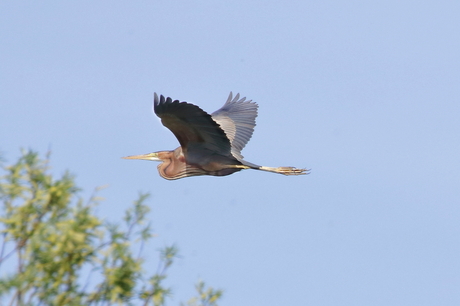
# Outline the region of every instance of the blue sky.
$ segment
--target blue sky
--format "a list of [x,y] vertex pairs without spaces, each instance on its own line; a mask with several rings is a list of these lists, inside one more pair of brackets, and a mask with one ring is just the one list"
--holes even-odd
[[[117,221],[139,191],[150,192],[151,217],[157,237],[146,250],[147,261],[153,269],[159,247],[176,242],[182,255],[170,272],[175,305],[193,295],[193,283],[199,279],[226,291],[220,305],[460,305],[460,85],[460,5],[454,1],[185,1],[123,1],[35,2],[0,2],[0,149],[7,162],[19,157],[19,148],[32,148],[44,153],[51,147],[53,171],[58,175],[69,169],[74,173],[87,198],[96,186],[110,185],[99,194],[107,199],[98,208],[98,216]],[[159,177],[155,162],[123,160],[119,157],[177,148],[178,142],[152,112],[153,92],[194,103],[211,113],[222,106],[231,90],[259,103],[259,115],[254,135],[243,152],[246,160],[265,166],[291,166],[312,168],[309,176],[291,177],[256,171],[244,171],[225,177],[195,177],[170,182]]]

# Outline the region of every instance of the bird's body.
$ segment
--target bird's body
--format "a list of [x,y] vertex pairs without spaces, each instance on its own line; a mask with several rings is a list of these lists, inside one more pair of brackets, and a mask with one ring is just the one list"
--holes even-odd
[[181,102],[160,96],[155,93],[154,98],[154,113],[161,118],[162,124],[172,131],[178,140],[181,146],[172,151],[160,151],[147,154],[124,157],[128,159],[138,159],[164,161],[157,167],[162,178],[172,180],[190,176],[204,175],[225,176],[244,169],[255,169],[289,175],[295,175],[306,174],[306,169],[299,169],[291,167],[281,167],[275,168],[259,166],[243,160],[241,151],[252,136],[255,125],[255,119],[257,115],[257,104],[243,98],[239,100],[239,93],[233,98],[232,92],[223,107],[210,115],[197,106],[186,102]]

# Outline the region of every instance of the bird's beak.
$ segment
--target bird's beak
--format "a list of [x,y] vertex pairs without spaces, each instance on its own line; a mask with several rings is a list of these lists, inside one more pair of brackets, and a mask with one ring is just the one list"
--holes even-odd
[[124,159],[137,159],[144,160],[157,161],[161,161],[161,160],[158,156],[158,152],[154,152],[152,153],[151,153],[139,155],[130,156],[122,157]]

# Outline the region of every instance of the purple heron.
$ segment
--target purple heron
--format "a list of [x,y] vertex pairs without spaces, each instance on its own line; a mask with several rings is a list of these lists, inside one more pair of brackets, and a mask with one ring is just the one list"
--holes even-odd
[[203,175],[224,176],[245,169],[255,169],[287,175],[298,175],[307,174],[307,170],[290,167],[269,167],[261,166],[245,161],[240,153],[253,134],[258,107],[256,103],[241,97],[238,93],[234,98],[231,92],[224,106],[210,115],[197,106],[186,102],[182,102],[154,94],[154,112],[160,118],[163,125],[173,132],[181,146],[172,151],[162,151],[139,155],[122,157],[126,159],[138,159],[156,161],[163,161],[158,166],[159,173],[164,179],[173,180],[193,176]]

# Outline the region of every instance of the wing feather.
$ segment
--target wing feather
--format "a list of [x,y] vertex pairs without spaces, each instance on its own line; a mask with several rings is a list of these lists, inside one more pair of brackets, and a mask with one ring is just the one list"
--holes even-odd
[[189,162],[205,162],[207,158],[215,154],[223,156],[231,156],[231,144],[226,134],[210,115],[197,106],[186,102],[174,101],[170,98],[166,98],[161,94],[160,99],[156,93],[154,95],[154,112],[161,120],[163,125],[173,132],[178,140],[183,150],[185,156]]
[[257,116],[258,108],[257,104],[251,100],[248,100],[244,97],[240,99],[239,93],[233,98],[232,92],[230,92],[229,96],[223,107],[213,113],[212,114],[212,119],[220,125],[230,141],[231,145],[231,152],[234,157],[241,161],[243,158],[241,151],[245,146],[252,136],[254,129],[256,125],[255,120]]

